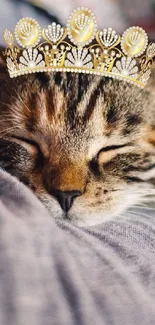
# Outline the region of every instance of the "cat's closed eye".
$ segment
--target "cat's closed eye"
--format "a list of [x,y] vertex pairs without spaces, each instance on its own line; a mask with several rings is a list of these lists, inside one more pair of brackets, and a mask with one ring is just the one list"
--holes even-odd
[[118,144],[106,146],[99,150],[99,151],[95,157],[89,162],[89,167],[91,170],[95,175],[95,176],[99,176],[101,174],[100,171],[100,166],[102,167],[116,156],[119,155],[123,154],[127,152],[127,153],[133,150],[133,144],[131,143],[126,143],[122,144]]
[[40,152],[40,148],[37,142],[34,141],[30,139],[20,136],[12,136],[10,139],[11,142],[14,142],[21,145],[23,147],[31,154],[38,154],[36,153]]
[[129,152],[133,150],[133,144],[131,143],[124,143],[126,144],[115,145],[107,146],[101,149],[99,152],[97,156],[99,164],[103,164],[106,163],[112,159],[117,155],[123,154],[127,152]]

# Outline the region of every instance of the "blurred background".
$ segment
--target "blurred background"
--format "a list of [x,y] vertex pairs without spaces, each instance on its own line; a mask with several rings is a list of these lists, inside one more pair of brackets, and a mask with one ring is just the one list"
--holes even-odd
[[93,10],[96,15],[98,20],[98,24],[100,28],[111,27],[117,30],[117,32],[121,33],[128,27],[132,25],[137,25],[144,28],[149,35],[150,40],[155,40],[155,0],[4,0],[6,1],[1,0],[0,5],[0,44],[4,44],[3,37],[3,30],[6,28],[15,30],[14,28],[18,20],[23,17],[29,16],[38,20],[41,26],[44,27],[54,21],[65,24],[68,17],[72,10],[79,6],[86,6]]

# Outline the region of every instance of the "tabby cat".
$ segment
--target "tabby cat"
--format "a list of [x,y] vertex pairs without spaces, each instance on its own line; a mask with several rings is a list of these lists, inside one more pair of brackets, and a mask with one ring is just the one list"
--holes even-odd
[[79,226],[99,224],[108,218],[121,214],[130,206],[143,201],[146,194],[153,193],[155,184],[155,97],[153,87],[141,90],[136,87],[123,82],[97,76],[67,73],[41,73],[10,79],[5,68],[5,65],[1,58],[0,81],[0,167],[15,176],[32,190],[45,205],[54,218],[65,218]]

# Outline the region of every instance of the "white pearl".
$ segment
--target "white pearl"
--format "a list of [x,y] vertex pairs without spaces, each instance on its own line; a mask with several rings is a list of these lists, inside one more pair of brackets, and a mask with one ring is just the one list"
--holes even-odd
[[36,65],[37,64],[33,61],[29,61],[28,64],[29,69],[30,68],[34,68]]
[[75,62],[75,66],[80,67],[82,67],[83,66],[83,62],[80,60],[76,60]]
[[121,73],[122,75],[127,76],[129,75],[129,72],[126,70],[122,70]]

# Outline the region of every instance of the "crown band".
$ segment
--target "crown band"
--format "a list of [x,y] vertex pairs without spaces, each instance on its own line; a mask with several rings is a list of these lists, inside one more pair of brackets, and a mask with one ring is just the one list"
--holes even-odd
[[[82,7],[73,11],[68,20],[66,29],[58,24],[53,23],[41,31],[41,29],[37,21],[31,18],[23,18],[16,25],[14,33],[6,29],[4,32],[4,39],[7,45],[4,53],[9,73],[11,78],[31,73],[49,71],[62,71],[100,75],[116,79],[120,79],[133,84],[139,87],[143,88],[149,79],[155,55],[155,43],[148,44],[148,39],[147,35],[143,29],[139,27],[131,27],[126,30],[122,37],[115,31],[110,28],[98,31],[96,17],[90,9]],[[20,47],[14,44],[15,38]]]

